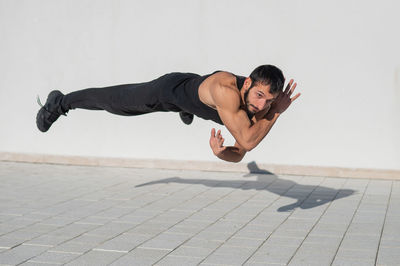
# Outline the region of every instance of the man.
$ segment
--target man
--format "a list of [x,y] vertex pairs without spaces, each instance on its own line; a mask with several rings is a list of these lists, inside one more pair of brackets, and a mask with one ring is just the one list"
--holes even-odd
[[159,111],[170,111],[179,112],[182,121],[186,124],[190,124],[193,119],[193,115],[225,125],[236,141],[234,146],[224,146],[224,141],[220,130],[216,133],[214,127],[211,131],[210,146],[214,154],[219,158],[226,161],[235,162],[241,161],[246,152],[256,147],[267,134],[277,119],[290,105],[293,101],[299,97],[300,93],[292,97],[296,84],[291,80],[283,92],[284,78],[281,70],[271,65],[263,65],[256,68],[247,78],[222,71],[217,71],[211,74],[203,76],[190,73],[170,73],[149,82],[123,85],[101,88],[91,88],[73,92],[65,95],[58,91],[51,91],[44,106],[39,103],[42,107],[37,114],[36,122],[40,131],[46,132],[57,119],[72,109],[79,108],[93,110],[105,110],[114,114],[130,116]]

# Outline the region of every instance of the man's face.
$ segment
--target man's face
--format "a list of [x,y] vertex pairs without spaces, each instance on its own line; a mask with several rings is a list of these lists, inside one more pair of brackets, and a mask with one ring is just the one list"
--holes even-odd
[[247,112],[251,114],[254,114],[265,110],[270,108],[271,105],[278,95],[278,93],[271,94],[269,91],[270,91],[270,85],[264,85],[259,83],[257,84],[256,84],[252,87],[245,93],[244,98],[246,104]]

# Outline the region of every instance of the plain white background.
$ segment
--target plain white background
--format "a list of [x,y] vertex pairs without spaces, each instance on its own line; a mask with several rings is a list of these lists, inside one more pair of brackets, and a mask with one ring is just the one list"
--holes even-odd
[[287,79],[294,78],[302,95],[280,118],[264,141],[244,158],[244,162],[254,160],[261,163],[394,169],[400,169],[400,51],[399,19],[400,1],[300,1],[178,0],[160,1],[74,0],[44,1],[0,0],[0,151],[46,154],[213,161],[218,159],[213,156],[208,144],[211,127],[221,128],[229,145],[234,143],[226,128],[197,118],[190,127],[179,121],[178,113],[159,113],[135,117],[116,116],[103,111],[71,110],[67,117],[61,117],[46,134],[39,132],[34,124],[38,108],[35,95],[39,94],[44,102],[50,90],[58,89],[65,93],[85,88],[148,81],[167,73],[177,71],[207,74],[217,70],[225,70],[247,77],[256,66],[263,64],[274,64],[282,69]]

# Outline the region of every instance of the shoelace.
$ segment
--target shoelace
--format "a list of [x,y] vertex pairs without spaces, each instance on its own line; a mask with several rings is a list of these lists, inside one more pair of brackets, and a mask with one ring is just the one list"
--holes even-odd
[[44,107],[40,100],[40,98],[38,94],[37,96],[37,104],[38,102],[39,106]]
[[[39,105],[40,106],[46,110],[47,112],[52,113],[48,110],[47,110],[41,102],[39,95],[37,95],[37,102]],[[62,115],[67,116],[67,113],[63,113]]]

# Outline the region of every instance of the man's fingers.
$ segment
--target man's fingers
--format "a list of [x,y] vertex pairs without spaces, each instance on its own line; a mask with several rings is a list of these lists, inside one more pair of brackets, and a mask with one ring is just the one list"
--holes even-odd
[[294,80],[292,78],[287,85],[285,90],[284,93],[287,93],[289,90]]
[[291,102],[292,102],[298,98],[301,94],[302,93],[298,93],[293,97],[291,98]]
[[287,85],[285,91],[284,92],[285,94],[288,93],[289,90],[294,80],[292,78]]
[[288,94],[289,98],[290,97],[297,85],[297,83],[294,83],[294,84],[290,90]]
[[221,134],[221,130],[219,130],[216,132],[215,128],[212,128],[211,133],[211,138],[212,138],[216,139],[218,146],[222,147],[223,144],[225,139],[223,138]]
[[217,138],[220,138],[221,134],[221,130],[218,130],[217,134]]
[[211,137],[215,137],[215,128],[212,128],[211,133]]

